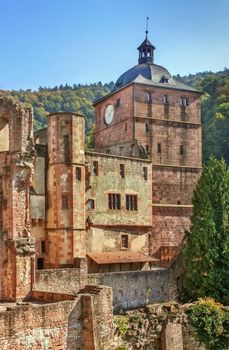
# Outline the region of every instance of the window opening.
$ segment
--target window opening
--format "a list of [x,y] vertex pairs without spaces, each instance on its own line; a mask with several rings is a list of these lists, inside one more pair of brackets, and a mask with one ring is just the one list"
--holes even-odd
[[108,205],[109,209],[115,209],[120,210],[121,208],[121,198],[120,194],[114,193],[109,193],[108,196]]
[[126,195],[126,209],[129,210],[137,210],[137,195]]

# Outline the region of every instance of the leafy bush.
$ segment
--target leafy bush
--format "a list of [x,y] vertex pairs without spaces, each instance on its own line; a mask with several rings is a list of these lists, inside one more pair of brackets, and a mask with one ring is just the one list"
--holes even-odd
[[129,320],[127,316],[120,315],[120,317],[119,315],[115,321],[116,327],[119,335],[122,337],[126,335],[128,328]]
[[192,325],[197,331],[198,337],[200,341],[205,344],[207,349],[212,350],[229,350],[229,313],[223,309],[222,305],[211,298],[200,298],[196,304],[190,307],[187,311],[190,320]]

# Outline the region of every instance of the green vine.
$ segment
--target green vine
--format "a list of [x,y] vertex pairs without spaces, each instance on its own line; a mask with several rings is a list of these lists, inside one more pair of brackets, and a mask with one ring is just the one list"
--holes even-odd
[[204,343],[208,350],[229,350],[229,312],[225,311],[222,305],[211,298],[200,298],[196,304],[190,307],[187,311],[190,320],[193,327],[197,330],[197,334],[200,342]]

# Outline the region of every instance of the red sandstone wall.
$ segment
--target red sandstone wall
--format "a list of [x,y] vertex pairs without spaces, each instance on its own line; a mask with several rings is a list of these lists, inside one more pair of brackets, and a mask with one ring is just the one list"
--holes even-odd
[[[95,132],[96,151],[101,151],[104,146],[128,141],[133,139],[133,109],[132,96],[133,86],[128,86],[113,94],[109,96],[104,100],[100,102],[95,106],[96,110],[96,134]],[[113,104],[114,108],[114,115],[113,120],[110,125],[106,125],[104,121],[104,114],[106,108],[108,104]],[[118,99],[120,99],[120,105],[116,108]]]

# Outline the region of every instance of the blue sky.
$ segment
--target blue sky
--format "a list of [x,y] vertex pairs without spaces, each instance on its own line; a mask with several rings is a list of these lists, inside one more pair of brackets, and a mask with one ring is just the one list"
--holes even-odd
[[62,84],[105,82],[115,80],[125,71],[137,63],[137,52],[136,47],[145,39],[145,19],[149,15],[149,38],[156,47],[155,56],[155,63],[163,65],[173,74],[185,74],[208,70],[217,71],[229,66],[229,0],[83,0],[0,0],[0,23],[1,43],[0,66],[0,89],[36,89],[40,86],[53,86]]

